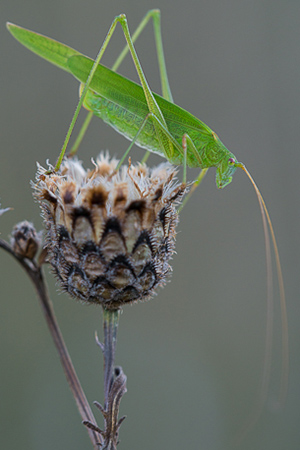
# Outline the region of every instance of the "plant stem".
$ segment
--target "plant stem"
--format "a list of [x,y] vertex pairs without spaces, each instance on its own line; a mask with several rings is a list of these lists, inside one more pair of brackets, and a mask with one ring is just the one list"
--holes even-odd
[[96,342],[102,350],[104,361],[104,406],[95,400],[94,404],[101,412],[104,419],[104,431],[90,421],[85,421],[84,425],[99,434],[101,438],[101,450],[117,450],[119,429],[126,416],[124,416],[118,419],[120,402],[127,390],[126,385],[127,378],[121,367],[114,367],[115,353],[117,338],[117,332],[120,310],[118,309],[107,309],[103,308],[104,343],[100,342],[96,334]]
[[109,393],[112,385],[114,369],[115,351],[117,339],[117,332],[119,320],[120,310],[109,310],[103,308],[103,315],[104,337],[103,356],[104,354],[104,407],[106,410],[108,399]]

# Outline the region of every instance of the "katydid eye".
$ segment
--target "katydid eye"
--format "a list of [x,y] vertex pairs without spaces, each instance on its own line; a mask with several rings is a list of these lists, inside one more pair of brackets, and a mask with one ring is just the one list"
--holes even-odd
[[228,161],[229,164],[232,165],[236,163],[234,162],[236,162],[234,158],[229,158]]

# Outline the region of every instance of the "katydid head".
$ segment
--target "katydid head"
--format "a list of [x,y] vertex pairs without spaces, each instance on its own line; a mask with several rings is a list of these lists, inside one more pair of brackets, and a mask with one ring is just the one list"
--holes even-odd
[[232,181],[232,176],[238,167],[243,167],[243,164],[238,162],[234,155],[231,153],[226,153],[225,157],[223,158],[217,167],[216,174],[216,183],[218,188],[221,189],[225,187],[227,185]]

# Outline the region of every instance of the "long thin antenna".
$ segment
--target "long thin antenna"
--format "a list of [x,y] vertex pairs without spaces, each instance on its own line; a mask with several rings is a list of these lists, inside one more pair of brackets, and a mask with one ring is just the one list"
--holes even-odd
[[274,303],[273,298],[272,265],[270,244],[269,229],[274,249],[277,273],[279,288],[281,312],[282,334],[282,365],[279,397],[278,404],[282,407],[287,395],[288,384],[289,362],[288,333],[288,326],[286,308],[286,303],[284,285],[278,248],[272,223],[264,200],[254,180],[246,168],[242,163],[238,163],[238,167],[241,167],[245,171],[255,190],[258,200],[262,217],[265,240],[267,275],[267,309],[266,330],[265,353],[265,360],[263,369],[263,373],[258,403],[251,414],[246,424],[234,439],[234,446],[238,445],[249,431],[255,424],[259,418],[266,400],[268,387],[270,378],[271,365],[273,326]]
[[263,224],[263,228],[265,240],[266,265],[267,273],[267,305],[266,328],[265,340],[264,361],[262,374],[259,392],[257,396],[257,400],[248,416],[246,421],[242,427],[239,430],[233,441],[233,447],[237,447],[244,439],[245,437],[258,421],[261,415],[267,399],[268,390],[270,379],[272,359],[273,335],[274,309],[273,286],[272,266],[270,240],[267,218],[260,197],[258,198]]
[[283,405],[287,395],[288,385],[289,359],[288,330],[288,326],[285,294],[283,278],[280,260],[279,253],[274,231],[270,217],[266,205],[262,196],[255,182],[245,166],[241,167],[245,171],[253,186],[257,195],[259,201],[264,211],[269,227],[273,245],[274,249],[277,273],[279,287],[280,299],[281,314],[282,332],[282,366],[281,381],[279,399],[279,405]]

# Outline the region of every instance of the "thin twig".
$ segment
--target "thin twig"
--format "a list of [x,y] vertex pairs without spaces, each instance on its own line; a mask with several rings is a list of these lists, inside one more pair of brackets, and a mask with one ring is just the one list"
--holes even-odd
[[120,311],[118,310],[109,310],[103,309],[103,315],[104,337],[104,352],[103,350],[104,358],[104,406],[106,409],[109,394],[112,384],[113,380],[113,376],[116,344],[118,323]]
[[[31,280],[36,290],[49,330],[59,354],[60,358],[65,374],[78,408],[80,414],[83,421],[89,421],[96,424],[95,419],[87,400],[78,378],[57,322],[53,308],[52,302],[51,302],[41,268],[35,262],[35,261],[20,257],[16,255],[10,245],[5,241],[0,238],[0,248],[2,248],[12,255],[21,265]],[[91,429],[87,429],[88,433],[95,450],[99,450],[99,435]]]
[[118,442],[119,429],[126,416],[124,416],[118,419],[120,403],[123,396],[126,392],[126,383],[127,379],[121,367],[114,367],[115,353],[117,337],[117,332],[120,310],[107,309],[103,308],[104,342],[101,343],[96,334],[96,342],[100,347],[102,351],[104,359],[104,407],[98,402],[93,402],[101,412],[103,416],[105,426],[104,431],[92,422],[86,420],[84,423],[88,428],[99,434],[102,439],[102,443],[101,450],[116,450]]

